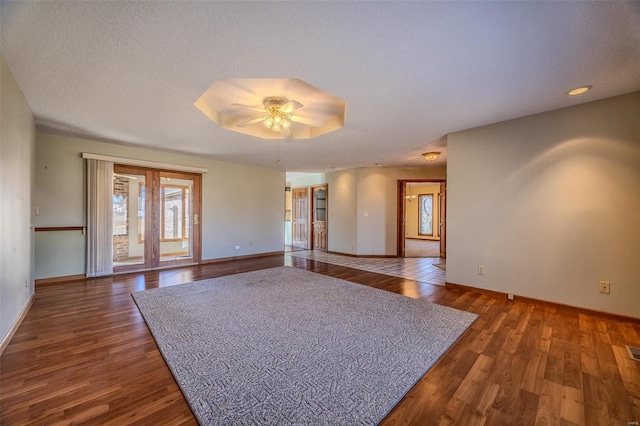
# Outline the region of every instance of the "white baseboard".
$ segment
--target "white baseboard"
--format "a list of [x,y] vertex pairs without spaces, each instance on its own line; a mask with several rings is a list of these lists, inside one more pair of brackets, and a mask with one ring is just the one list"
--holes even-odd
[[35,299],[35,292],[34,292],[27,303],[19,316],[9,331],[0,344],[0,356],[9,344],[12,338],[30,309]]

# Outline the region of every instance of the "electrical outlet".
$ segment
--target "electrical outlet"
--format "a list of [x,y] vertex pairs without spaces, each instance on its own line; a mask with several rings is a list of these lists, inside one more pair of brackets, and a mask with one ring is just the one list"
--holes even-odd
[[484,266],[480,265],[478,267],[478,275],[484,275],[485,271],[485,270]]
[[599,284],[599,289],[600,293],[609,294],[610,292],[610,282],[602,281],[600,281]]
[[240,246],[239,245],[235,245],[234,248],[235,250],[239,250],[240,248]]

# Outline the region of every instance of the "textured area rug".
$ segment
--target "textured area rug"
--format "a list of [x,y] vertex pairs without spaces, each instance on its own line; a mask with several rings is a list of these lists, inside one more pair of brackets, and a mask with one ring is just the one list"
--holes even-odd
[[279,267],[136,293],[132,294],[164,357],[199,422],[203,425],[293,425],[297,424],[332,425],[370,425],[378,423],[477,317],[473,314],[291,267]]

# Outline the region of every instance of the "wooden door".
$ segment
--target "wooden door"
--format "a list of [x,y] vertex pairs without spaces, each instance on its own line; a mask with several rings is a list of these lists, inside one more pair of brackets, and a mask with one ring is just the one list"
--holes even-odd
[[114,222],[113,243],[113,257],[114,273],[199,263],[201,259],[201,234],[200,230],[201,192],[201,176],[197,174],[160,170],[115,164],[113,177],[114,185],[113,199]]
[[305,187],[301,188],[292,188],[292,246],[299,248],[307,249],[308,221],[308,189]]
[[312,187],[312,209],[313,213],[312,232],[313,249],[327,251],[328,245],[327,237],[328,197],[327,185],[321,185]]
[[440,247],[440,257],[446,260],[446,183],[440,183],[439,206],[439,225]]

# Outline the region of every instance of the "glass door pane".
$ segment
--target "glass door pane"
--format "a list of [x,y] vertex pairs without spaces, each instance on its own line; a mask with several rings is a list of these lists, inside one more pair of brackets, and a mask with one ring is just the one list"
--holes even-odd
[[194,255],[193,229],[194,223],[193,207],[194,199],[194,180],[183,177],[169,177],[161,175],[159,200],[160,204],[160,262],[166,262],[193,259]]
[[326,190],[322,189],[317,189],[319,190],[315,190],[315,214],[314,221],[326,221]]
[[141,264],[145,264],[145,213],[146,191],[146,176],[142,174],[118,172],[116,167],[113,177],[113,263],[115,267]]

